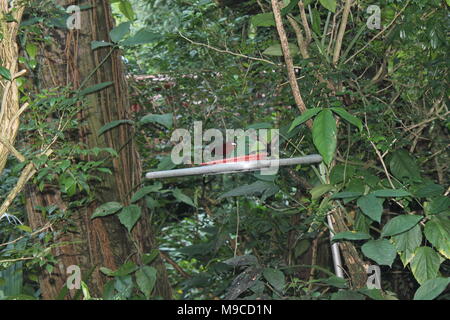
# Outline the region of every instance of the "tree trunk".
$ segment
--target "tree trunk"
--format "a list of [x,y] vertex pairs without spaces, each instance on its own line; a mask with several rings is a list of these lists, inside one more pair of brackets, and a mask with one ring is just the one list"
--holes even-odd
[[[19,7],[12,10],[8,5],[7,1],[0,0],[0,33],[3,37],[0,41],[0,66],[8,70],[12,79],[9,81],[5,80],[3,76],[0,76],[0,168],[0,175],[5,167],[8,156],[15,141],[19,126],[19,112],[20,108],[19,101],[19,93],[17,83],[14,78],[18,71],[18,46],[16,42],[16,38],[23,12],[23,7]],[[5,18],[7,14],[11,14],[13,18],[11,22]]]
[[[68,30],[54,29],[48,30],[53,44],[41,48],[40,68],[38,75],[41,88],[63,87],[71,83],[75,89],[97,66],[101,65],[87,83],[87,87],[110,80],[113,85],[87,97],[79,118],[86,121],[87,125],[80,128],[76,143],[83,142],[89,147],[112,148],[120,154],[109,163],[114,175],[105,175],[101,186],[96,189],[96,201],[86,208],[70,212],[70,219],[76,227],[76,231],[63,231],[63,225],[55,226],[54,235],[57,242],[73,241],[77,243],[58,247],[53,251],[59,264],[59,270],[54,270],[51,274],[44,272],[40,280],[43,299],[53,299],[58,297],[67,279],[66,271],[68,266],[77,264],[81,268],[84,280],[88,285],[93,296],[101,296],[105,284],[108,280],[99,270],[100,266],[115,270],[128,259],[140,264],[141,255],[156,247],[154,234],[151,227],[150,215],[144,212],[130,235],[115,216],[91,219],[94,209],[100,204],[111,201],[129,204],[130,196],[141,182],[142,173],[139,158],[133,139],[133,128],[128,125],[121,125],[98,137],[98,131],[104,125],[114,120],[127,119],[129,104],[124,72],[119,51],[115,50],[104,64],[100,64],[111,49],[105,48],[92,51],[90,45],[92,41],[109,41],[109,31],[114,27],[108,0],[78,1],[80,5],[91,5],[93,8],[81,10],[81,30]],[[69,207],[58,190],[47,188],[41,193],[31,184],[27,189],[27,213],[32,228],[38,228],[46,222],[37,206],[57,205],[62,212]],[[153,266],[159,271],[154,295],[166,298],[171,298],[171,291],[163,261],[158,257]],[[75,3],[71,1],[58,1],[64,8]],[[68,297],[74,298],[74,292],[70,291]],[[90,156],[88,160],[96,160]]]

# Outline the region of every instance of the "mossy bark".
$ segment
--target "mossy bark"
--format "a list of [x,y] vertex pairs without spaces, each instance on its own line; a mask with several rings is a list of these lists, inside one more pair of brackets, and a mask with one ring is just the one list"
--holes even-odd
[[[60,293],[66,282],[67,277],[66,270],[69,265],[80,265],[85,280],[89,287],[93,296],[101,296],[105,284],[109,279],[99,271],[100,266],[115,269],[129,259],[139,264],[141,256],[156,247],[155,236],[152,230],[150,215],[144,212],[130,235],[115,216],[91,219],[93,212],[98,205],[110,201],[116,201],[128,205],[134,189],[141,183],[142,171],[136,147],[133,141],[133,128],[128,125],[119,126],[100,136],[97,133],[102,126],[115,120],[128,118],[129,101],[124,71],[119,51],[115,50],[102,65],[101,61],[109,54],[109,47],[91,51],[91,41],[110,41],[109,32],[114,26],[109,2],[105,0],[79,1],[79,5],[89,5],[93,7],[81,11],[81,30],[47,30],[53,42],[40,50],[40,69],[38,73],[40,88],[62,87],[71,84],[76,89],[91,72],[98,67],[95,73],[87,82],[87,87],[110,80],[114,85],[88,96],[78,117],[87,124],[80,128],[77,136],[73,143],[82,142],[89,147],[112,148],[119,153],[119,157],[113,158],[110,164],[113,174],[103,176],[101,185],[96,188],[96,201],[86,208],[71,212],[70,219],[74,228],[63,231],[65,225],[56,225],[54,234],[58,234],[55,240],[59,242],[73,242],[72,244],[61,246],[53,251],[60,266],[50,274],[45,271],[40,279],[42,296],[45,300],[61,297]],[[59,191],[49,188],[40,193],[34,186],[30,185],[27,190],[27,211],[31,226],[37,228],[45,223],[40,211],[36,210],[37,206],[57,205],[61,211],[68,208]],[[159,258],[152,264],[159,272],[154,294],[167,299],[171,297],[171,290],[163,261]],[[58,3],[64,7],[78,3],[72,1],[61,1]],[[69,291],[65,298],[74,298],[75,292]],[[96,160],[90,155],[86,160]]]

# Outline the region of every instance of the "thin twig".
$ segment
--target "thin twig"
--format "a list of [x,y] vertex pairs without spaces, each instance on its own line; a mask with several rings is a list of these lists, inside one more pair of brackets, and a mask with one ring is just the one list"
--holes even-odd
[[24,235],[13,240],[8,242],[2,243],[1,242],[0,247],[2,246],[6,246],[10,244],[13,244],[19,241],[25,237],[26,236],[33,236],[38,233],[40,233],[52,227],[52,223],[49,223],[49,222],[41,228],[35,231],[28,235]]
[[273,65],[278,65],[276,66],[280,65],[269,60],[262,58],[253,57],[238,53],[214,47],[210,45],[198,42],[196,42],[190,39],[185,36],[180,32],[178,32],[181,37],[192,44],[205,47],[212,50],[222,53],[228,54],[240,57],[251,60],[263,62]]
[[370,139],[370,131],[366,121],[365,126],[366,127],[369,137],[368,135],[368,140],[374,149],[383,167],[384,172],[387,178],[392,189],[395,189],[395,187],[391,179],[386,165],[384,161],[383,156],[380,152],[376,146]]
[[183,277],[187,279],[191,278],[191,276],[185,271],[173,260],[166,254],[164,252],[160,251],[160,254],[163,259],[168,263],[174,267]]
[[36,257],[21,257],[23,258],[9,259],[0,260],[0,263],[6,263],[22,261],[31,260],[36,259]]

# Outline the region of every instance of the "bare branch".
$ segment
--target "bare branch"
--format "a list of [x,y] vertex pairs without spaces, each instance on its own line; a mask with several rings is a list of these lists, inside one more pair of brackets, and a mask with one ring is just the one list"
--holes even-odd
[[195,45],[202,46],[215,51],[236,56],[251,60],[263,62],[274,65],[278,65],[278,64],[266,59],[248,56],[240,53],[236,53],[231,51],[218,48],[211,46],[207,44],[196,42],[190,39],[185,36],[180,32],[178,32],[181,37],[191,43]]
[[339,60],[341,51],[342,43],[345,33],[347,25],[348,19],[353,1],[351,0],[346,0],[345,5],[343,12],[339,30],[336,40],[335,48],[333,56],[333,65],[337,64]]
[[[293,60],[289,50],[288,39],[284,28],[279,5],[277,0],[271,0],[273,10],[277,29],[279,36],[284,57],[288,74],[288,78],[290,83],[295,101],[298,108],[301,113],[306,112],[307,108],[301,96],[300,90],[297,82],[295,73],[294,68]],[[312,121],[305,122],[309,128],[312,128]]]

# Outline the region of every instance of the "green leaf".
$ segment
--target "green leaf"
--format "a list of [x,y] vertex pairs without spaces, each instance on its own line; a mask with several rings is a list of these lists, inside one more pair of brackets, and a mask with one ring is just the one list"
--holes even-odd
[[137,202],[138,201],[142,198],[148,194],[152,192],[156,192],[162,188],[162,184],[160,183],[156,183],[156,184],[149,186],[144,187],[140,189],[133,195],[131,199],[131,203]]
[[117,43],[124,38],[124,36],[128,34],[130,31],[131,22],[124,22],[122,23],[111,30],[109,34],[112,42]]
[[448,278],[444,278],[440,277],[440,278],[431,279],[424,282],[419,288],[416,292],[413,299],[416,300],[432,300],[439,296],[446,288],[450,283],[450,277]]
[[181,190],[177,188],[178,189],[173,190],[172,194],[173,194],[175,198],[179,201],[187,204],[193,207],[196,207],[194,203],[190,197],[184,194]]
[[295,249],[294,254],[295,258],[299,257],[305,253],[311,246],[311,244],[309,240],[307,239],[303,239],[299,241],[298,241],[295,247]]
[[36,45],[30,42],[28,42],[25,48],[27,53],[31,59],[35,59],[38,49]]
[[[358,289],[358,293],[359,292],[365,295],[371,299],[374,300],[392,300],[392,299],[396,300],[395,297],[390,296],[383,292],[382,290],[378,289],[368,289],[367,287],[365,288]],[[388,298],[392,297],[391,298],[391,299]]]
[[115,294],[115,299],[124,300],[129,299],[131,296],[133,292],[134,284],[132,275],[126,275],[128,276],[118,277],[115,278],[114,287],[118,292],[116,296]]
[[138,267],[135,263],[131,261],[128,261],[118,268],[119,269],[114,272],[113,272],[112,276],[119,276],[117,277],[125,276],[136,271],[138,268]]
[[396,252],[395,248],[388,240],[384,239],[380,239],[378,240],[371,240],[364,244],[361,249],[365,256],[373,260],[380,265],[386,265],[391,267],[394,261],[396,256]]
[[258,123],[254,123],[250,125],[247,126],[246,129],[270,129],[274,127],[273,123],[267,122],[260,122]]
[[441,259],[438,253],[431,248],[425,246],[417,248],[415,252],[410,264],[412,272],[417,281],[422,285],[428,280],[433,279],[437,277],[439,268],[441,263]]
[[117,277],[125,276],[137,270],[138,266],[134,263],[132,261],[128,261],[121,266],[115,271],[112,271],[112,270],[105,267],[101,267],[100,270],[103,273],[108,276]]
[[396,189],[386,189],[382,190],[376,190],[371,193],[377,197],[403,197],[410,196],[412,195],[408,192],[404,190]]
[[348,192],[340,192],[335,194],[330,198],[333,199],[338,199],[353,198],[362,196],[364,194],[361,192],[352,192],[346,191]]
[[282,292],[285,286],[285,278],[284,273],[279,270],[271,268],[268,268],[264,269],[263,274],[264,278],[269,282],[272,287],[278,291]]
[[[312,8],[311,12],[312,24],[312,28],[314,32],[318,35],[322,34],[321,33],[321,27],[320,29],[321,23],[320,13],[316,8]],[[320,51],[320,46],[319,49]],[[324,51],[323,49],[322,52]]]
[[176,164],[173,163],[170,155],[161,158],[157,168],[157,170],[170,170],[176,167]]
[[427,214],[434,215],[438,214],[442,212],[448,211],[450,207],[450,198],[446,196],[437,196],[439,197],[434,197],[425,207],[425,212],[426,210]]
[[9,70],[4,67],[0,66],[0,76],[1,76],[5,79],[11,81],[11,74]]
[[322,5],[324,7],[330,11],[334,13],[335,13],[337,4],[336,5],[336,0],[319,0],[319,1]]
[[373,221],[361,212],[356,212],[356,215],[354,223],[354,230],[359,232],[368,233],[370,232],[370,225],[371,225]]
[[329,109],[325,109],[318,114],[314,120],[312,131],[313,140],[314,144],[323,158],[325,163],[328,165],[330,164],[333,158],[336,147],[337,141],[336,130],[337,132],[336,122],[331,111]]
[[415,250],[421,245],[422,239],[422,233],[421,228],[418,223],[416,226],[404,233],[392,237],[391,239],[395,246],[397,251],[398,251],[403,264],[405,267],[409,263],[414,256]]
[[332,110],[336,113],[342,118],[351,124],[355,126],[361,131],[362,131],[362,121],[356,117],[347,112],[344,108],[338,107],[333,107]]
[[112,129],[122,124],[128,124],[133,125],[134,123],[134,121],[130,120],[117,120],[110,122],[100,128],[98,135],[99,136]]
[[25,232],[30,233],[33,231],[32,228],[26,225],[20,225],[16,226],[16,228]]
[[[283,54],[282,49],[280,44],[275,44],[270,46],[262,52],[264,53],[263,54],[271,56],[283,56]],[[296,44],[290,43],[289,42],[288,47],[292,57],[293,56],[297,54],[298,54],[299,50]]]
[[337,164],[339,165],[334,166],[330,174],[330,183],[334,185],[337,185],[345,181],[351,181],[354,176],[356,173],[355,167],[350,165],[341,165]]
[[331,190],[334,188],[332,185],[328,184],[321,184],[323,185],[319,185],[310,190],[311,195],[313,200],[320,198],[322,195]]
[[365,300],[365,297],[361,294],[357,292],[349,290],[343,290],[336,292],[331,295],[331,300],[343,300],[347,301],[352,300]]
[[288,131],[289,132],[293,130],[294,128],[312,118],[313,117],[323,109],[319,108],[311,108],[313,109],[309,109],[306,111],[300,116],[294,119]]
[[[115,291],[114,286],[115,280],[110,280],[104,285],[102,297],[105,300],[112,300],[114,299]],[[63,299],[62,297],[61,300]]]
[[[283,16],[287,14],[293,10],[297,5],[300,0],[291,0],[288,5],[286,5],[283,9],[282,7],[281,13]],[[306,6],[307,6],[307,4],[303,4]],[[286,4],[286,1],[285,2]]]
[[118,216],[121,223],[126,227],[130,233],[132,229],[141,216],[142,212],[140,207],[136,205],[129,205],[131,206],[124,207],[121,212]]
[[428,183],[426,184],[420,185],[414,193],[415,197],[423,198],[437,196],[441,195],[444,191],[445,189],[440,185],[433,183]]
[[152,43],[161,39],[161,35],[150,31],[145,28],[143,28],[136,32],[136,34],[121,42],[120,41],[120,45],[127,46],[139,45],[143,44]]
[[261,201],[265,201],[268,198],[276,194],[280,189],[276,184],[272,183],[273,184],[269,184],[267,188],[264,191],[261,196]]
[[96,217],[101,217],[111,215],[117,212],[123,208],[123,205],[117,202],[107,202],[96,209],[91,217],[91,219],[98,218]]
[[91,44],[91,49],[94,50],[101,47],[107,47],[113,45],[113,43],[104,41],[92,41]]
[[252,16],[251,21],[252,25],[256,27],[268,27],[277,25],[275,23],[274,14],[272,13],[262,13],[260,14],[259,14]]
[[332,276],[328,278],[321,281],[319,282],[341,289],[348,288],[348,285],[347,280],[336,276]]
[[60,182],[62,185],[61,191],[64,193],[66,193],[69,197],[75,195],[76,191],[77,181],[71,176],[63,176],[62,180]]
[[78,93],[80,95],[78,96],[83,96],[91,94],[98,91],[102,90],[107,87],[108,87],[114,83],[109,81],[107,82],[100,83],[82,90]]
[[165,114],[161,114],[163,115],[155,114],[149,114],[140,119],[140,123],[142,124],[153,123],[157,123],[162,125],[169,129],[171,129],[173,125],[173,117],[172,113],[169,113]]
[[427,222],[424,229],[424,233],[428,241],[444,256],[448,259],[450,259],[450,220],[447,218],[434,217],[429,221]]
[[249,185],[245,185],[238,187],[223,194],[218,199],[227,198],[225,197],[245,196],[257,194],[262,194],[269,188],[273,185],[273,183],[269,183],[262,181],[257,181]]
[[153,198],[149,196],[146,196],[145,199],[147,208],[153,210],[159,206],[159,202]]
[[371,239],[371,236],[370,235],[366,233],[350,231],[345,231],[347,232],[341,232],[335,235],[332,239],[332,241],[345,240],[366,240]]
[[157,275],[157,271],[155,268],[148,266],[142,266],[136,273],[136,281],[138,286],[141,291],[146,297],[148,299],[149,299],[153,290],[155,286]]
[[390,161],[390,169],[394,176],[401,180],[405,178],[410,179],[420,179],[420,170],[414,159],[410,155],[407,151],[403,150],[398,150],[394,152],[392,157]]
[[134,20],[135,18],[135,14],[132,7],[131,3],[127,0],[121,0],[119,6],[119,10],[123,13],[126,18],[130,20]]
[[150,264],[152,262],[159,256],[160,252],[159,250],[155,249],[153,249],[150,253],[144,254],[142,260],[143,264]]
[[390,220],[383,228],[381,235],[383,237],[397,235],[409,230],[419,223],[423,216],[415,215],[411,215],[405,214],[396,217]]
[[368,195],[358,198],[357,203],[358,206],[366,216],[379,223],[381,220],[381,218],[383,210],[383,205],[382,207],[383,200],[378,198],[374,195],[372,194],[368,194]]

